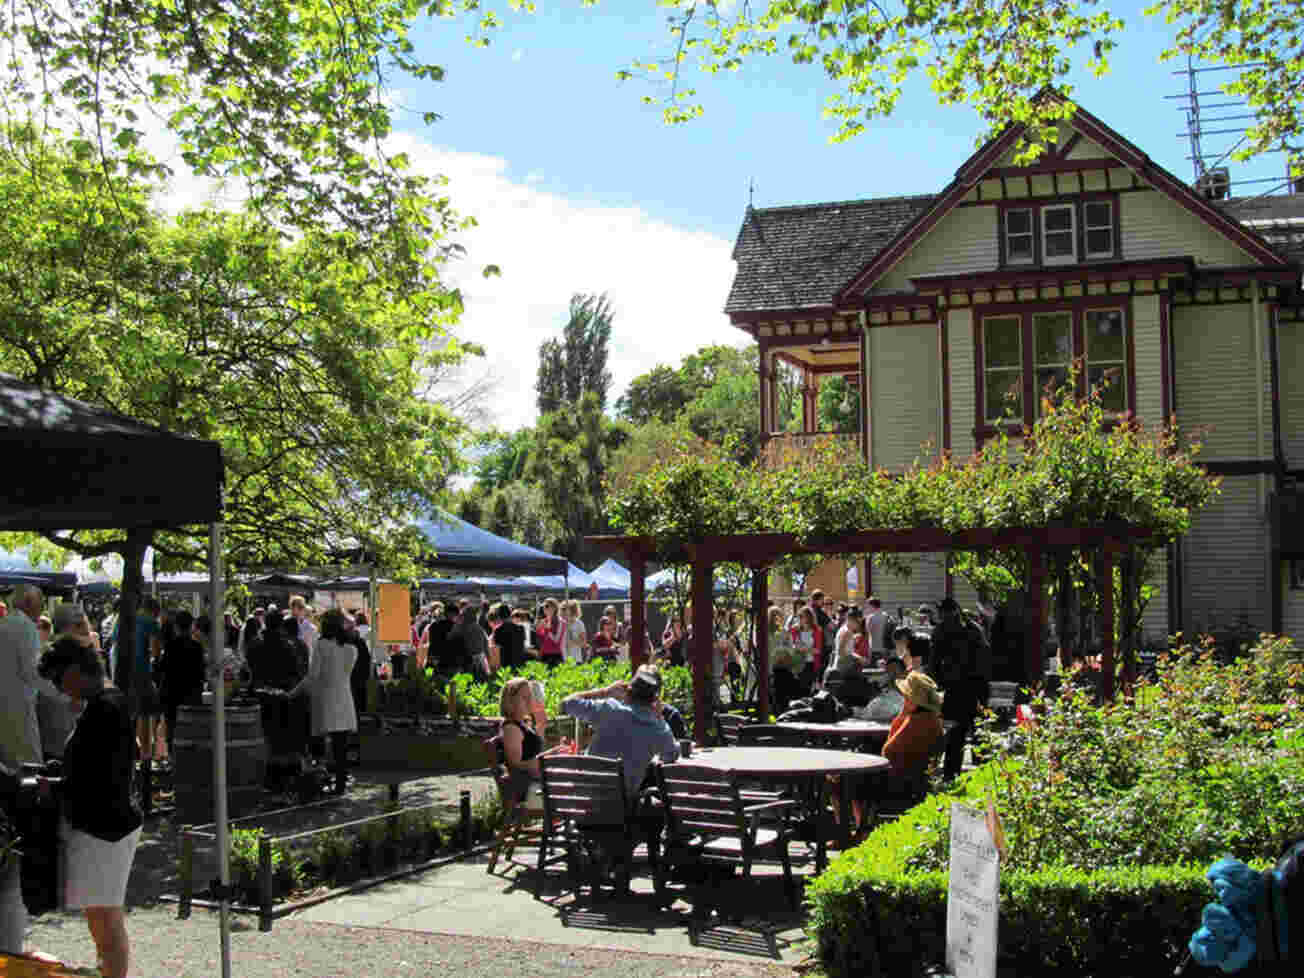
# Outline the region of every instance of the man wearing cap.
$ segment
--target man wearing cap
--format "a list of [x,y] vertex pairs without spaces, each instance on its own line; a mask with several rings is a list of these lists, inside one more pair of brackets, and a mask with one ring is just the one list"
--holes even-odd
[[620,681],[609,686],[570,695],[560,705],[565,714],[582,720],[595,728],[595,735],[588,752],[596,756],[621,759],[628,791],[631,800],[642,783],[653,758],[659,755],[665,761],[678,760],[678,745],[666,721],[654,706],[661,690],[661,676],[654,666],[639,667],[631,683]]

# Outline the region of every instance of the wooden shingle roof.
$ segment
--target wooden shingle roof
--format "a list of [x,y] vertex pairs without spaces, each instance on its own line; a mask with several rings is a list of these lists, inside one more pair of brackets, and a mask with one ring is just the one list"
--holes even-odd
[[841,288],[935,200],[935,194],[764,208],[748,208],[732,253],[738,268],[724,309],[728,314],[809,307],[827,307]]

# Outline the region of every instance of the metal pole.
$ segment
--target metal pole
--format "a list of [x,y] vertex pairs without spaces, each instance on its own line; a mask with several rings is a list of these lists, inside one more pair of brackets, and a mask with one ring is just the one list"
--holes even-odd
[[377,606],[377,592],[376,571],[374,563],[368,566],[369,586],[369,593],[370,629],[368,635],[368,642],[371,654],[372,667],[374,676],[377,663],[377,656],[379,625],[379,610]]
[[209,647],[210,662],[209,673],[213,678],[214,817],[215,821],[219,880],[219,929],[222,978],[230,978],[230,914],[228,896],[230,882],[225,729],[224,679],[222,664],[225,634],[221,613],[224,603],[224,579],[221,548],[221,523],[215,521],[210,528],[210,549],[209,562],[212,608]]

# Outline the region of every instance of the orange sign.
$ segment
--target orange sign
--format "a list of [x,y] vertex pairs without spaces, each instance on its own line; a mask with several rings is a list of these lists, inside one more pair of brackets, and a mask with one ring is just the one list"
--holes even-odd
[[377,584],[379,609],[378,640],[383,643],[409,643],[411,639],[410,596],[407,587],[402,584],[393,582],[381,582]]

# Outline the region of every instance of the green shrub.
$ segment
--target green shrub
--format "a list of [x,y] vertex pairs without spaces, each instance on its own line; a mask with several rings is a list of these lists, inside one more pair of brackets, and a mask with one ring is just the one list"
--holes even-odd
[[[561,715],[561,701],[570,694],[609,685],[618,680],[629,679],[630,664],[596,659],[587,663],[564,662],[552,669],[540,662],[531,662],[518,669],[500,669],[488,682],[479,682],[469,674],[458,674],[450,681],[455,685],[459,713],[495,717],[499,715],[499,692],[508,679],[519,676],[544,682],[546,686],[546,706],[549,717]],[[688,667],[672,666],[662,668],[663,685],[662,698],[682,711],[692,709],[692,679]]]

